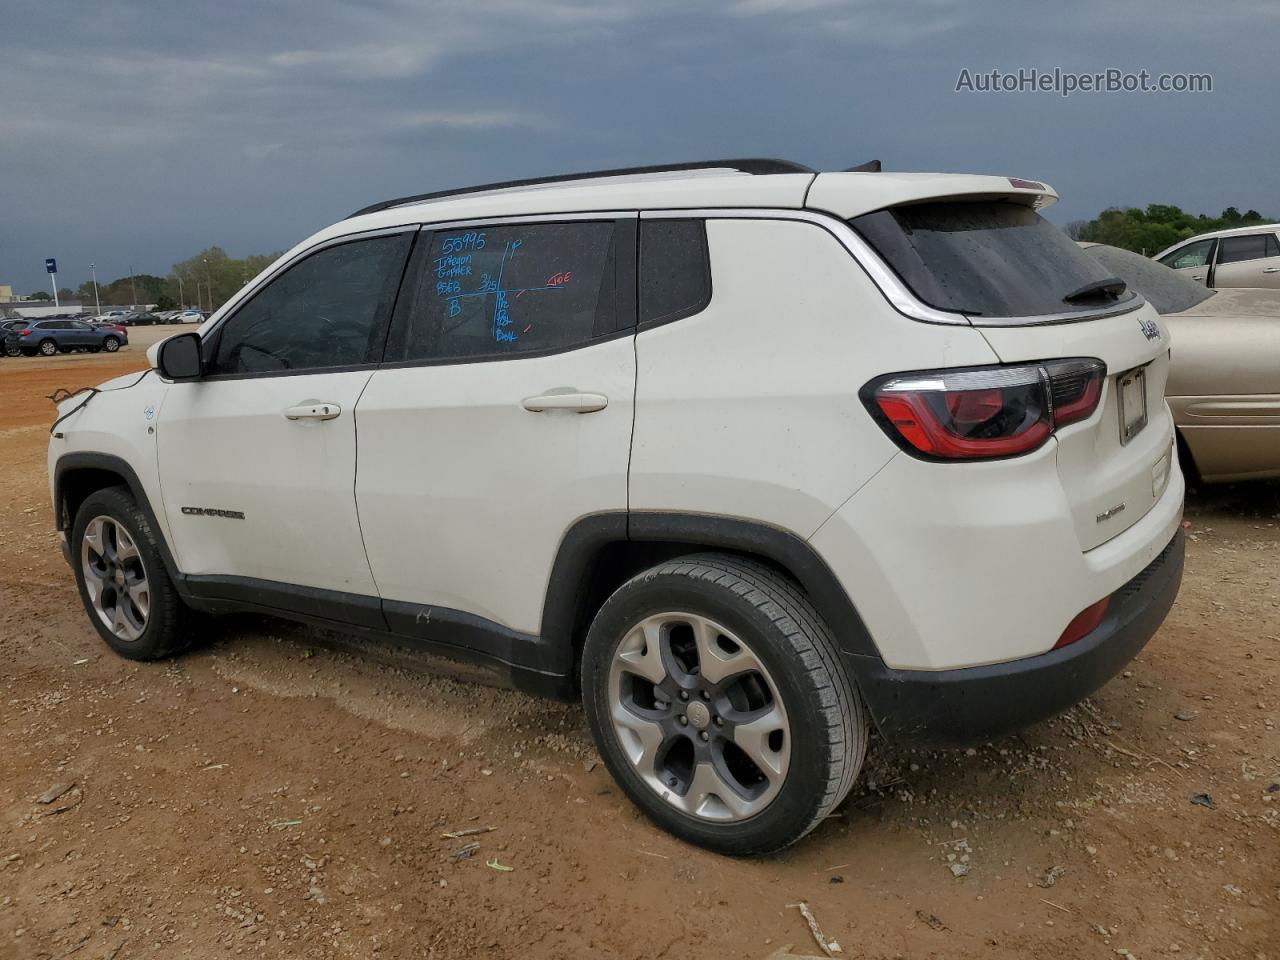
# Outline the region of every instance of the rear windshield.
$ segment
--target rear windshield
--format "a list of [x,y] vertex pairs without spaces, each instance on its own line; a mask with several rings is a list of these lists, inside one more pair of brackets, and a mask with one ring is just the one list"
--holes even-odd
[[1093,245],[1084,248],[1086,254],[1102,265],[1105,271],[1125,281],[1129,289],[1141,293],[1160,314],[1170,314],[1182,312],[1208,298],[1215,292],[1159,262],[1129,251],[1107,245]]
[[[920,300],[937,309],[991,317],[1035,316],[1084,310],[1117,302],[1113,294],[1067,302],[1064,297],[1112,277],[1103,266],[1085,255],[1066,234],[1025,205],[1011,202],[940,201],[896,207],[867,214],[849,221],[852,227],[872,246]],[[1133,296],[1125,291],[1119,299]]]

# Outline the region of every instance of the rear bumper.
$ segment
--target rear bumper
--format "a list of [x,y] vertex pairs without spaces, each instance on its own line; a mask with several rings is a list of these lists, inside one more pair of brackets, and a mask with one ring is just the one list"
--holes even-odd
[[1114,593],[1106,618],[1094,631],[1067,647],[1030,657],[991,665],[940,671],[896,670],[873,658],[858,657],[850,664],[863,696],[881,734],[897,744],[951,746],[989,739],[1054,715],[1095,692],[1137,655],[1162,623],[1175,600],[1182,578],[1185,542],[1180,528],[1162,552],[1144,569]]

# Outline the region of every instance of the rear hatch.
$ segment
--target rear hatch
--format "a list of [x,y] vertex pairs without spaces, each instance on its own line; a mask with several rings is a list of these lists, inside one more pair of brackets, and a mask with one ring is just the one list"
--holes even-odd
[[1003,364],[1032,364],[1071,358],[1093,358],[1106,364],[1098,406],[1088,417],[1056,430],[1058,472],[1082,550],[1095,548],[1134,524],[1154,506],[1166,487],[1172,463],[1173,425],[1163,398],[1169,363],[1169,338],[1155,311],[1035,210],[1026,193],[1006,196],[956,196],[898,205],[854,217],[849,222],[924,305],[963,318],[981,331]]

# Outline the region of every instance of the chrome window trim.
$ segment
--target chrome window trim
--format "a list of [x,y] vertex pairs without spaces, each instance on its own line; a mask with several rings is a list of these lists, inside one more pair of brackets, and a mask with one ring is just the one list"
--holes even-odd
[[1035,316],[1003,317],[982,317],[936,309],[920,301],[862,238],[842,220],[834,215],[815,211],[780,208],[706,208],[695,209],[645,210],[640,215],[642,219],[656,218],[667,219],[689,218],[722,219],[783,219],[810,223],[821,227],[834,235],[897,311],[910,318],[926,323],[980,327],[1018,327],[1089,321],[1126,313],[1139,309],[1146,301],[1136,292],[1127,300],[1103,309],[1090,309]]

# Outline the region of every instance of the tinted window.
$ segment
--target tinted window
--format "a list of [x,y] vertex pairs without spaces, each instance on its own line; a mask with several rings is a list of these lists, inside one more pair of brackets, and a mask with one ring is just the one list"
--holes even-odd
[[1213,295],[1213,291],[1182,274],[1170,269],[1161,263],[1135,253],[1108,245],[1095,245],[1085,248],[1085,253],[1099,262],[1109,274],[1124,280],[1129,288],[1142,294],[1160,314],[1170,314],[1184,311]]
[[854,219],[850,224],[868,241],[922,301],[936,308],[981,316],[1030,316],[1062,313],[1115,302],[1113,298],[1099,296],[1097,304],[1064,301],[1066,296],[1109,277],[1097,262],[1085,256],[1068,236],[1027,206],[1008,202],[948,202],[908,205],[875,212]]
[[711,281],[704,220],[646,220],[641,222],[640,261],[640,322],[657,323],[678,319],[702,311],[710,301]]
[[512,225],[434,232],[429,243],[420,243],[413,274],[416,278],[411,303],[399,313],[387,360],[438,360],[501,357],[577,346],[616,332],[616,227],[611,221]]
[[1218,260],[1218,264],[1224,264],[1259,259],[1269,255],[1267,251],[1267,245],[1268,235],[1260,235],[1236,236],[1222,238]]
[[1161,258],[1160,262],[1174,269],[1182,269],[1206,266],[1210,258],[1215,240],[1211,238],[1189,244]]
[[403,234],[362,240],[326,248],[297,263],[267,285],[219,327],[211,372],[217,374],[276,372],[356,365],[378,359],[411,237]]

